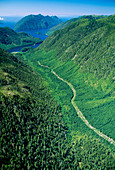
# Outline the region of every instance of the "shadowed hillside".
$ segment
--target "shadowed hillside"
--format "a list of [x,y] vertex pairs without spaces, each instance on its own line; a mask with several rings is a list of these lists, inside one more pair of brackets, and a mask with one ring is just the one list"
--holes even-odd
[[0,27],[0,47],[7,50],[14,47],[28,45],[32,45],[37,43],[41,43],[42,41],[41,39],[32,37],[32,36],[26,33],[22,32],[16,33],[15,31],[8,27]]

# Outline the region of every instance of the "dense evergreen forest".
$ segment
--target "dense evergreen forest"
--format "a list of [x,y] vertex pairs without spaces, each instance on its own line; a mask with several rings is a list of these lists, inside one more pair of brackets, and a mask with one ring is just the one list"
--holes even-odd
[[15,31],[31,31],[35,30],[37,31],[39,29],[47,29],[59,24],[60,22],[61,24],[61,20],[56,16],[44,16],[40,14],[36,15],[31,15],[33,14],[26,16],[22,18],[22,19],[17,22],[14,28]]
[[48,34],[46,35],[51,35],[54,31],[58,30],[63,29],[67,26],[73,22],[75,22],[84,18],[91,19],[98,19],[103,18],[108,16],[98,15],[100,16],[92,15],[87,15],[89,16],[85,15],[87,16],[84,15],[84,16],[76,18],[73,18],[64,22],[62,22],[59,24],[51,28],[46,32]]
[[1,125],[0,129],[2,134],[0,139],[1,149],[1,169],[77,169],[88,169],[92,168],[96,169],[100,167],[103,169],[108,168],[114,168],[114,158],[112,154],[110,149],[106,147],[98,140],[84,136],[77,139],[73,141],[67,140],[68,129],[66,125],[64,124],[62,114],[62,109],[60,105],[55,101],[49,93],[48,89],[45,85],[46,81],[41,78],[39,74],[35,72],[28,66],[20,61],[12,55],[5,51],[0,48],[0,74],[1,72],[0,81],[0,92],[1,96],[0,100],[1,108],[1,118],[0,116]]
[[28,45],[32,45],[37,43],[41,43],[42,41],[41,39],[32,37],[32,36],[24,32],[20,32],[18,33],[16,32],[12,29],[8,27],[0,27],[0,47],[6,50],[10,49],[11,48],[21,46]]
[[[113,75],[114,69],[113,65],[114,41],[115,16],[110,16],[110,17],[98,19],[83,18],[82,19],[72,23],[63,29],[55,32],[48,38],[36,49],[30,49],[29,51],[20,53],[13,55],[0,48],[0,103],[1,115],[0,119],[1,123],[0,132],[1,130],[1,136],[0,140],[1,148],[0,158],[2,163],[1,165],[1,169],[57,169],[63,170],[68,169],[82,169],[86,170],[91,169],[97,170],[98,169],[115,169],[115,163],[114,146],[101,138],[85,125],[83,121],[78,116],[71,103],[71,99],[73,94],[69,86],[53,75],[51,71],[55,69],[55,72],[73,85],[76,90],[77,94],[75,101],[77,105],[90,123],[105,134],[114,139],[114,83]],[[49,67],[41,67],[38,63],[39,61]]]

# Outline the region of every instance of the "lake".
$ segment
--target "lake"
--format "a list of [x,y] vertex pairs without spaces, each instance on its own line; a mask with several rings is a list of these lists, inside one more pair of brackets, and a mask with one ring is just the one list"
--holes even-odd
[[[43,40],[43,41],[49,36],[45,35],[45,32],[49,29],[37,29],[39,30],[29,31],[22,31],[25,32],[36,38],[39,38]],[[14,29],[14,27],[16,23],[19,19],[20,18],[11,18],[13,17],[9,18],[11,17],[8,18],[2,17],[5,18],[4,22],[0,24],[0,27],[11,27],[9,28]],[[30,47],[34,48],[38,47],[41,43],[40,44],[32,45],[28,45],[19,47],[15,47],[11,49],[10,49],[7,51],[11,53],[12,52],[20,52],[23,47]]]
[[[20,32],[25,32],[36,38],[40,38],[40,39],[44,40],[49,36],[45,35],[45,32],[49,30],[50,29],[37,29],[39,30],[29,31],[17,31]],[[12,21],[14,18],[12,20],[12,17],[8,19],[5,19],[0,25],[0,27],[11,27],[9,28],[14,29],[14,27],[16,23],[16,22],[18,20],[18,17],[17,20],[15,18],[15,20],[15,21]],[[40,34],[37,34],[38,31]]]
[[30,47],[34,48],[38,47],[41,43],[33,45],[28,45],[17,47],[12,48],[8,50],[7,51],[11,53],[14,52],[19,52],[23,49],[22,48],[26,47]]
[[[11,27],[9,28],[14,29],[14,27],[16,23],[17,22],[22,18],[20,17],[4,17],[3,15],[4,21],[4,22],[0,24],[0,27]],[[36,38],[39,38],[43,40],[43,41],[49,36],[44,33],[50,29],[37,29],[39,30],[29,31],[22,31],[25,32]],[[41,43],[40,44],[32,45],[28,45],[19,47],[15,47],[7,51],[11,53],[12,52],[20,52],[22,48],[26,47],[30,47],[34,48],[38,47]],[[62,18],[61,17],[62,21],[69,20],[67,18]]]
[[[25,32],[36,38],[39,38],[43,40],[43,41],[49,36],[45,35],[45,32],[49,29],[38,29],[40,30],[28,31],[22,31]],[[0,27],[11,27],[9,28],[14,29],[14,27],[16,23],[20,18],[14,18],[10,17],[12,18],[8,17],[2,17],[6,19],[0,24]],[[15,47],[8,50],[7,51],[11,53],[14,52],[19,52],[23,49],[22,48],[26,47],[30,47],[34,48],[38,47],[41,43],[33,45],[27,45],[19,47]],[[39,34],[37,34],[38,31]]]
[[[43,41],[49,36],[44,33],[50,29],[37,29],[39,30],[29,31],[22,31],[25,32],[36,38],[39,38],[43,40]],[[37,34],[37,32],[38,32],[38,33]]]

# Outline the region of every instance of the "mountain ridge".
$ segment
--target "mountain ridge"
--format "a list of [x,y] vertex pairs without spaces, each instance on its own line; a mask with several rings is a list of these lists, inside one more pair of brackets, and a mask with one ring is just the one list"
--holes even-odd
[[51,35],[54,31],[58,30],[63,29],[68,25],[73,22],[77,22],[75,21],[80,20],[84,18],[85,20],[85,18],[90,19],[98,19],[108,17],[103,15],[96,16],[98,15],[83,15],[85,16],[80,17],[82,16],[75,18],[73,18],[64,22],[61,23],[56,26],[53,27],[46,32],[47,35]]
[[26,16],[17,22],[14,28],[15,31],[25,31],[23,30],[28,31],[42,29],[47,29],[59,24],[61,21],[57,16],[44,16],[40,14],[36,15],[31,14],[31,15]]

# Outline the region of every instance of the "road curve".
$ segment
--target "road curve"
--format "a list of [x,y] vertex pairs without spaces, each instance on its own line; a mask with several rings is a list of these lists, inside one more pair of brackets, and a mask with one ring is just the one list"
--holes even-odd
[[[67,81],[60,77],[59,76],[57,73],[52,70],[51,72],[59,79],[64,82],[70,87],[73,92],[73,99],[72,97],[71,102],[76,111],[77,115],[81,118],[84,123],[97,134],[104,139],[109,142],[113,145],[115,146],[115,141],[111,138],[107,136],[95,128],[90,124],[82,113],[78,108],[74,100],[75,100],[76,96],[76,91],[71,83],[67,82]],[[45,67],[49,69],[50,69],[50,67],[43,65],[38,61],[38,63],[41,67]]]

